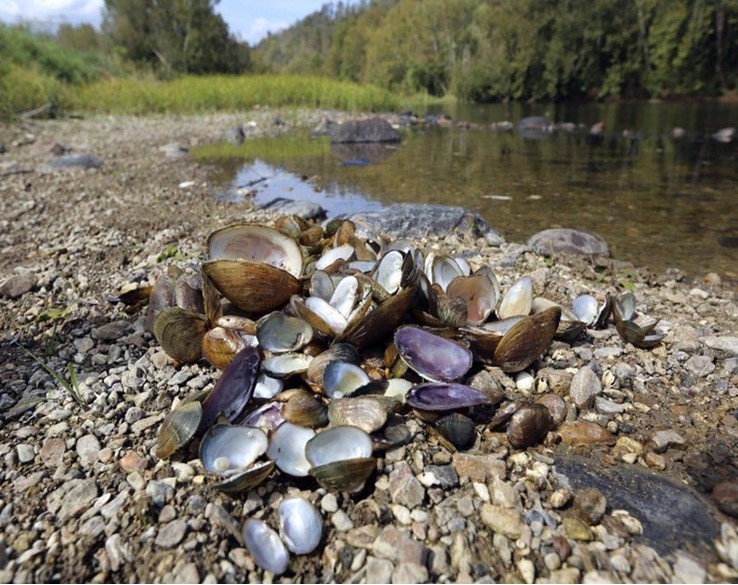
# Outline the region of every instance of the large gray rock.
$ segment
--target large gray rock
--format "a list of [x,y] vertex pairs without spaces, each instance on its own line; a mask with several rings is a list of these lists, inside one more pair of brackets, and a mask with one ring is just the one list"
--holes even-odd
[[359,120],[348,120],[339,125],[330,128],[331,143],[364,143],[387,142],[400,142],[400,135],[386,120],[376,117],[375,118]]
[[567,228],[554,228],[541,231],[530,237],[527,243],[538,253],[542,255],[549,255],[561,253],[577,254],[595,256],[610,256],[608,245],[603,238],[593,232]]
[[498,233],[494,231],[480,215],[460,207],[418,204],[395,204],[378,211],[357,212],[346,217],[356,224],[358,236],[364,238],[376,238],[382,234],[394,238],[418,239],[432,235],[446,235],[454,233],[461,236],[485,237],[491,245],[501,245],[505,241]]
[[263,208],[278,212],[285,215],[296,215],[306,220],[324,218],[326,215],[326,211],[321,205],[316,202],[305,200],[294,200],[280,197],[263,204]]

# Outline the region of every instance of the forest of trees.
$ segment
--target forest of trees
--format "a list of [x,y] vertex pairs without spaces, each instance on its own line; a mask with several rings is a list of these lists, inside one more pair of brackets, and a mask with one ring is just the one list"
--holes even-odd
[[315,74],[372,84],[403,93],[425,92],[439,96],[450,94],[471,101],[594,99],[617,96],[628,97],[717,95],[736,90],[738,82],[738,0],[363,0],[359,2],[329,4],[285,31],[270,36],[251,51],[254,62],[263,71]]

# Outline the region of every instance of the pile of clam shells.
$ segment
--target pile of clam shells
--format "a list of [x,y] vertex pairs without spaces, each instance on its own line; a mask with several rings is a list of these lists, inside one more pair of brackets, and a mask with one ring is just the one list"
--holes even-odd
[[[386,245],[357,238],[353,223],[336,219],[320,225],[284,215],[274,225],[234,224],[215,231],[207,240],[207,258],[196,276],[161,277],[150,292],[146,322],[164,351],[178,362],[190,363],[205,359],[223,372],[213,389],[183,398],[162,422],[156,454],[163,459],[198,442],[201,464],[216,480],[213,487],[230,493],[252,489],[273,475],[311,477],[329,491],[360,492],[376,469],[375,454],[410,440],[400,424],[403,416],[414,415],[450,450],[471,448],[482,425],[504,430],[512,448],[523,448],[543,440],[566,416],[566,406],[560,395],[545,395],[536,402],[506,402],[499,388],[471,382],[473,375],[490,365],[512,374],[529,368],[549,347],[554,337],[570,342],[589,327],[604,328],[612,317],[622,338],[639,347],[652,347],[662,339],[653,322],[642,326],[635,321],[635,296],[604,297],[602,304],[592,295],[579,296],[569,308],[533,295],[532,278],[524,276],[503,293],[494,272],[487,266],[470,266],[466,259],[422,251],[402,239]],[[245,540],[271,542],[285,557],[277,534],[252,520],[245,526]],[[292,514],[313,516],[296,505]]]

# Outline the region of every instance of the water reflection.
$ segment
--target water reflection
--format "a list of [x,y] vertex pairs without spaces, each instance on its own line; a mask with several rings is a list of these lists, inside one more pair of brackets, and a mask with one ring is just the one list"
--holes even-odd
[[[523,241],[537,231],[551,227],[573,227],[597,231],[608,241],[615,257],[660,270],[672,265],[698,276],[711,270],[736,278],[738,218],[734,205],[738,196],[737,143],[721,143],[709,136],[738,116],[738,107],[721,105],[699,111],[694,104],[683,104],[681,110],[670,105],[631,104],[620,107],[597,105],[582,108],[505,106],[450,112],[456,119],[469,119],[486,125],[479,130],[423,128],[407,131],[400,146],[364,149],[330,146],[326,139],[303,138],[305,154],[295,155],[294,145],[284,154],[271,147],[247,164],[230,162],[230,173],[224,183],[228,193],[259,178],[267,178],[253,185],[260,204],[280,196],[317,201],[332,215],[399,202],[415,202],[460,205],[478,212],[509,240]],[[519,133],[492,131],[487,124],[517,116],[545,114],[555,120],[572,120],[574,130],[548,132],[534,140],[523,138]],[[594,137],[586,130],[597,121],[604,121],[604,133]],[[673,138],[670,128],[685,127],[684,137]]]

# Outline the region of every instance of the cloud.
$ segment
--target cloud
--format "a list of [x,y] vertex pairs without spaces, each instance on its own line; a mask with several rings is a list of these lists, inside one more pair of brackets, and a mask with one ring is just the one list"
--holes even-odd
[[4,20],[33,20],[48,21],[56,23],[64,21],[77,23],[82,22],[88,22],[99,23],[103,5],[103,0],[26,0],[22,2],[13,0],[2,2],[0,9],[0,18]]
[[242,37],[251,45],[256,44],[266,36],[268,32],[274,33],[287,27],[288,23],[281,21],[274,21],[261,17],[250,21],[244,26],[237,26],[241,23],[231,25],[232,30]]

